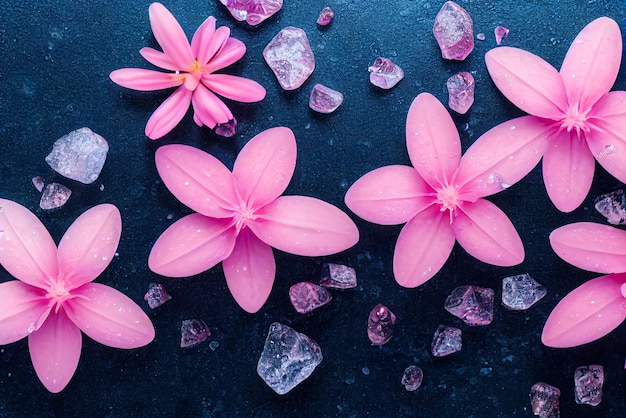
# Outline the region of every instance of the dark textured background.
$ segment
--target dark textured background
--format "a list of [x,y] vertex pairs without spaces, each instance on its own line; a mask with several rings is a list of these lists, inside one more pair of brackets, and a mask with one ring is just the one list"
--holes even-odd
[[[286,125],[295,132],[299,151],[296,171],[286,194],[314,195],[342,208],[345,191],[361,174],[387,164],[409,164],[404,139],[405,116],[413,97],[426,90],[447,103],[446,78],[459,71],[471,71],[476,79],[476,102],[466,116],[455,116],[465,150],[485,130],[520,114],[494,87],[484,65],[483,54],[495,45],[493,28],[500,24],[512,29],[504,44],[531,50],[558,68],[574,36],[590,21],[604,14],[617,20],[625,34],[626,3],[621,0],[544,0],[460,1],[474,19],[475,31],[487,34],[464,63],[443,61],[432,33],[433,20],[443,1],[405,0],[287,0],[279,13],[256,28],[235,21],[218,1],[164,1],[189,35],[211,14],[247,45],[248,53],[228,71],[254,79],[267,88],[267,99],[253,105],[231,104],[239,123],[237,137],[226,140],[194,125],[190,113],[170,135],[153,143],[143,135],[146,120],[170,92],[134,92],[115,85],[107,78],[110,71],[124,67],[150,67],[137,53],[141,47],[155,44],[148,21],[148,1],[8,1],[3,5],[0,29],[0,197],[17,201],[35,212],[57,241],[76,216],[98,203],[111,202],[120,208],[124,226],[118,256],[98,280],[119,289],[139,303],[152,317],[158,336],[148,347],[127,351],[102,346],[85,337],[81,359],[73,379],[61,394],[49,394],[38,381],[30,362],[26,339],[0,348],[0,416],[145,416],[303,416],[532,417],[528,393],[534,382],[545,381],[562,389],[561,405],[563,417],[623,416],[625,409],[624,365],[626,325],[597,342],[576,349],[558,350],[542,347],[539,335],[548,313],[566,293],[596,275],[567,265],[552,253],[547,237],[554,228],[573,221],[605,221],[593,208],[593,196],[623,186],[598,168],[591,193],[579,209],[566,215],[558,212],[547,199],[539,168],[509,190],[489,198],[507,213],[517,227],[526,248],[526,260],[519,267],[499,268],[479,263],[457,246],[443,270],[419,289],[401,289],[392,278],[391,266],[393,250],[400,227],[376,226],[353,217],[361,232],[360,242],[347,252],[324,258],[303,258],[276,251],[277,278],[267,305],[256,315],[245,314],[231,299],[220,266],[190,279],[159,278],[147,269],[146,260],[153,242],[168,225],[188,212],[160,182],[153,161],[155,149],[167,143],[185,143],[204,149],[231,166],[238,151],[253,135],[273,126]],[[311,377],[287,395],[277,396],[256,374],[256,366],[270,323],[280,321],[317,340],[325,357]],[[457,285],[472,284],[494,288],[499,299],[502,277],[527,272],[549,289],[548,296],[526,312],[508,312],[497,303],[493,325],[471,329],[442,309],[446,295]],[[84,125],[105,137],[111,146],[100,180],[88,187],[59,177],[43,161],[57,138]],[[306,30],[318,64],[312,77],[298,91],[283,92],[262,57],[262,49],[280,29],[291,24]],[[300,280],[317,280],[324,262],[348,263],[357,269],[359,288],[335,293],[333,303],[306,316],[297,314],[288,301],[287,288]],[[606,377],[603,402],[597,408],[574,404],[573,373],[577,365],[604,364]],[[395,338],[382,347],[370,346],[365,329],[368,313],[378,302],[388,305],[398,316]],[[39,195],[30,182],[35,174],[68,185],[74,192],[66,207],[47,213],[38,208]],[[391,91],[380,91],[369,85],[367,67],[380,55],[391,58],[405,70],[405,79]],[[219,346],[214,352],[207,343],[186,352],[179,348],[179,324],[190,317],[207,321]],[[440,323],[463,328],[463,351],[447,358],[434,360],[429,351],[432,334]],[[319,115],[308,109],[309,90],[318,82],[345,93],[345,103],[332,115]],[[150,281],[162,282],[174,299],[152,312],[142,299]],[[415,393],[406,392],[400,382],[403,369],[413,363],[424,369],[424,385]],[[321,30],[315,22],[319,11],[330,4],[336,12],[335,22]],[[626,90],[625,61],[614,89]],[[0,282],[11,277],[0,267]]]

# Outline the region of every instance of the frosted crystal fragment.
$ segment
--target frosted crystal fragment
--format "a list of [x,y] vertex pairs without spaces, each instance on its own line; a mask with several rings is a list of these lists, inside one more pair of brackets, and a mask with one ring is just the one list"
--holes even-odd
[[39,176],[35,176],[37,177],[32,178],[32,182],[34,187],[40,192],[42,192],[45,186],[43,179]]
[[626,196],[623,189],[618,189],[618,190],[598,196],[595,200],[595,209],[602,215],[607,218],[608,223],[615,225],[622,225],[626,223]]
[[444,308],[452,314],[463,320],[467,324],[471,326],[487,325],[491,323],[493,319],[494,305],[494,293],[493,289],[484,288],[468,285],[455,288],[446,299]]
[[494,31],[494,33],[497,45],[500,45],[503,39],[508,35],[509,31],[509,29],[502,26],[497,26]]
[[542,382],[538,382],[532,386],[530,394],[531,400],[531,407],[534,415],[538,416],[541,418],[556,418],[560,417],[560,404],[559,406],[560,391],[558,388]]
[[101,136],[93,132],[88,128],[83,128],[73,131],[59,139],[54,143],[52,152],[45,159],[52,169],[63,176],[80,182],[85,184],[89,184],[95,181],[99,176],[105,162],[107,154],[109,149],[107,141]]
[[473,22],[468,12],[456,3],[451,1],[447,1],[440,10],[435,19],[433,30],[434,35],[440,47],[443,58],[447,59],[464,60],[472,51],[474,47]]
[[342,289],[357,288],[357,277],[354,268],[344,265],[329,263],[325,263],[323,266],[322,277],[320,281],[320,285],[329,288]]
[[181,327],[181,339],[180,348],[187,348],[195,346],[205,341],[211,334],[210,330],[206,323],[203,321],[195,319],[183,320]]
[[383,89],[391,89],[401,81],[404,77],[404,73],[401,67],[400,67],[387,58],[378,57],[368,69],[370,81],[373,85]]
[[322,9],[317,20],[317,24],[321,26],[325,26],[329,25],[332,21],[334,17],[334,11],[329,7],[324,7],[326,8]]
[[312,73],[315,67],[315,59],[305,32],[302,29],[290,26],[283,29],[276,35],[264,49],[263,54],[265,60],[274,73],[279,83],[284,90],[293,90],[299,88],[308,78]]
[[449,107],[456,112],[464,115],[472,105],[474,101],[475,81],[472,75],[468,72],[461,72],[450,77],[446,82],[449,95]]
[[246,21],[249,25],[253,26],[257,25],[273,15],[281,9],[283,5],[283,0],[220,0],[221,3],[226,6],[229,11],[234,18],[239,21]]
[[163,285],[155,283],[150,283],[149,286],[148,292],[145,294],[144,299],[148,304],[151,309],[155,309],[171,299],[171,297],[166,291]]
[[507,277],[503,279],[502,286],[502,304],[507,308],[513,310],[524,310],[528,309],[547,294],[546,288],[534,280],[529,274],[525,273],[520,275]]
[[220,136],[228,138],[233,137],[236,133],[237,120],[233,117],[234,118],[225,123],[219,124],[215,127],[215,133]]
[[421,385],[423,380],[423,373],[422,369],[414,365],[411,365],[405,369],[401,381],[407,391],[414,391],[418,389]]
[[378,304],[371,312],[368,319],[367,332],[369,338],[373,345],[382,345],[388,342],[393,336],[393,332],[396,320],[395,314],[382,304]]
[[602,400],[602,392],[604,380],[604,368],[600,365],[591,365],[589,366],[583,366],[576,368],[574,377],[575,385],[575,399],[578,404],[586,404],[596,406],[600,404]]
[[329,303],[332,299],[332,295],[325,288],[310,282],[299,282],[290,287],[289,292],[289,296],[292,304],[298,313],[304,314],[308,313],[316,309]]
[[320,84],[316,84],[311,91],[309,102],[309,107],[316,112],[327,114],[334,112],[342,103],[344,98],[343,94]]
[[314,370],[321,362],[323,358],[320,346],[306,335],[302,334],[283,324],[276,322],[271,324],[264,348],[257,365],[257,373],[275,392],[281,395],[287,393],[312,374]]
[[72,193],[70,189],[63,185],[58,183],[49,183],[44,189],[40,201],[40,208],[45,210],[49,210],[58,208],[63,206],[67,201]]
[[460,329],[453,327],[447,327],[443,325],[439,325],[439,326],[434,334],[431,346],[431,351],[434,357],[441,357],[449,355],[459,351],[462,349],[462,333]]

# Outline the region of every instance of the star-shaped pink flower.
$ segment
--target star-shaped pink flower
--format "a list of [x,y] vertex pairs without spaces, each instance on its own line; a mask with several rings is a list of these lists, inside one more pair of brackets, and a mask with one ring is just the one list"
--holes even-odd
[[626,318],[626,232],[610,226],[586,222],[580,222],[563,226],[553,231],[550,236],[550,242],[557,255],[570,264],[589,271],[610,274],[592,279],[572,291],[561,300],[551,313],[545,324],[542,335],[542,342],[549,347],[564,348],[581,345],[598,339],[608,334],[622,323]]
[[169,133],[182,119],[192,103],[194,111],[194,120],[198,126],[205,125],[212,129],[219,125],[229,124],[235,126],[235,119],[227,106],[215,93],[232,100],[249,103],[262,100],[265,96],[265,90],[260,84],[245,78],[224,74],[214,73],[240,60],[247,49],[242,42],[230,36],[230,28],[222,26],[216,29],[216,18],[210,17],[196,30],[190,45],[183,30],[172,14],[161,3],[152,3],[148,9],[153,33],[163,52],[147,47],[141,49],[140,53],[147,61],[156,66],[174,72],[170,73],[134,68],[127,68],[114,71],[109,76],[116,83],[124,87],[142,91],[158,90],[178,86],[174,93],[159,106],[146,124],[145,135],[152,139],[157,139]]
[[12,201],[0,199],[0,263],[16,280],[0,283],[0,344],[12,343],[27,336],[31,359],[38,377],[50,392],[59,393],[69,382],[77,368],[82,346],[81,331],[99,343],[118,348],[137,348],[150,343],[156,334],[151,321],[138,305],[122,293],[108,286],[92,282],[108,266],[116,251],[121,231],[121,218],[117,208],[109,204],[101,204],[83,213],[67,230],[57,248],[50,234],[34,214],[24,207]]
[[[622,182],[626,181],[626,91],[609,92],[618,75],[622,53],[622,39],[618,23],[607,17],[602,17],[588,24],[574,40],[559,71],[538,56],[518,48],[500,47],[489,51],[485,58],[488,70],[495,84],[504,95],[517,106],[532,116],[526,116],[506,122],[508,136],[523,137],[537,124],[542,124],[550,145],[543,156],[543,176],[548,195],[556,207],[563,212],[572,211],[580,205],[589,192],[594,172],[594,157],[609,173]],[[518,161],[518,164],[535,164],[534,160]]]
[[471,255],[487,263],[500,266],[509,266],[521,263],[524,258],[524,249],[520,238],[509,218],[492,203],[482,198],[506,189],[524,177],[528,171],[514,163],[519,159],[539,159],[545,143],[540,135],[529,135],[520,141],[509,140],[506,136],[492,135],[486,139],[478,138],[461,159],[461,144],[454,122],[442,104],[430,94],[422,93],[413,102],[408,113],[406,125],[406,140],[409,156],[413,166],[393,165],[380,168],[368,173],[356,181],[346,193],[345,202],[352,211],[365,220],[382,225],[401,224],[406,222],[398,238],[394,252],[393,269],[396,281],[404,287],[417,287],[433,277],[443,266],[450,254],[456,240]]
[[359,239],[357,227],[346,214],[336,207],[318,199],[301,196],[281,196],[290,182],[296,164],[296,141],[291,129],[279,126],[260,133],[247,143],[239,153],[232,172],[214,157],[198,149],[183,145],[166,145],[156,151],[156,165],[163,182],[178,200],[196,212],[177,221],[160,236],[152,248],[148,262],[150,269],[159,274],[171,277],[186,277],[206,271],[221,261],[229,290],[238,304],[247,312],[254,313],[261,308],[269,296],[275,276],[276,267],[271,247],[297,255],[320,256],[337,253],[354,245]]

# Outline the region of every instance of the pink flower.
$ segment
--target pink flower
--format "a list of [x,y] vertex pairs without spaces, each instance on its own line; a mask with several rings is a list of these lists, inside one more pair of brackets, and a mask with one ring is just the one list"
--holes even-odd
[[194,111],[194,120],[198,126],[205,125],[212,129],[219,125],[235,122],[231,112],[222,100],[217,97],[215,93],[230,99],[248,103],[262,100],[265,96],[265,89],[254,81],[231,75],[214,73],[239,60],[247,50],[241,41],[231,37],[229,28],[223,27],[215,28],[216,19],[210,16],[198,29],[194,35],[190,45],[183,30],[172,14],[161,3],[152,3],[149,8],[150,21],[154,35],[163,52],[147,47],[141,49],[140,54],[153,65],[174,72],[168,73],[136,68],[129,68],[113,71],[109,76],[114,82],[124,87],[142,91],[158,90],[179,86],[169,98],[153,113],[146,126],[145,133],[150,139],[157,139],[169,133],[182,119],[192,103]]
[[69,228],[61,240],[58,249],[49,233],[36,216],[23,206],[0,198],[0,263],[16,280],[0,283],[0,344],[12,343],[27,336],[32,363],[39,379],[50,392],[59,393],[69,382],[77,368],[82,346],[81,331],[99,343],[118,348],[138,348],[154,340],[155,332],[151,321],[138,305],[122,293],[108,286],[92,282],[109,264],[117,248],[121,231],[121,218],[117,208],[109,204],[101,204],[82,214]]
[[547,320],[542,333],[542,342],[547,346],[561,348],[577,346],[599,339],[612,331],[626,319],[626,232],[609,226],[585,222],[564,225],[553,231],[549,237],[553,249],[560,258],[577,267],[594,272],[610,274],[593,279],[575,289],[563,298],[554,309]]
[[[588,24],[573,41],[559,72],[538,56],[517,48],[499,47],[486,53],[486,64],[493,81],[503,94],[517,106],[531,115],[505,122],[512,128],[506,135],[522,138],[539,123],[544,127],[543,134],[550,143],[543,157],[543,176],[548,195],[556,207],[563,212],[572,211],[580,205],[589,192],[594,173],[595,159],[611,174],[622,182],[626,182],[626,91],[609,92],[617,77],[622,55],[622,38],[618,25],[610,18],[602,17]],[[531,159],[517,162],[534,167],[535,161]]]
[[166,145],[156,151],[156,165],[163,182],[178,200],[198,213],[189,215],[174,223],[158,238],[149,256],[148,264],[151,270],[164,276],[181,277],[195,275],[211,268],[221,261],[229,290],[238,304],[249,313],[257,312],[267,300],[273,284],[276,268],[272,248],[299,255],[321,256],[343,251],[358,242],[358,230],[348,216],[336,207],[315,198],[300,196],[281,196],[290,182],[296,164],[296,141],[291,129],[279,127],[261,132],[246,144],[235,161],[232,173],[215,157],[193,147],[182,145]]
[[432,95],[423,92],[414,100],[408,113],[406,125],[406,141],[410,159],[414,167],[396,165],[383,167],[366,174],[355,182],[345,196],[346,205],[360,217],[371,222],[386,225],[406,223],[398,238],[394,252],[393,269],[396,281],[404,287],[417,287],[433,277],[443,266],[450,254],[456,240],[470,254],[484,262],[500,266],[510,266],[523,262],[524,249],[520,238],[508,217],[492,203],[482,198],[507,188],[528,173],[514,162],[519,159],[531,160],[534,156],[538,161],[544,143],[538,135],[529,135],[520,141],[513,141],[504,136],[492,135],[486,139],[480,138],[470,147],[462,158],[459,136],[453,121],[443,105]]

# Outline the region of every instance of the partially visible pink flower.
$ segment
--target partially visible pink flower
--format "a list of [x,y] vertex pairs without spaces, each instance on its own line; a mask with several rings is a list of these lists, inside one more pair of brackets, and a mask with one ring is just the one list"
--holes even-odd
[[190,45],[183,30],[172,14],[161,3],[152,3],[148,9],[153,33],[163,52],[147,47],[141,49],[140,54],[153,65],[174,72],[168,73],[136,68],[127,68],[113,71],[109,76],[114,82],[124,87],[142,91],[158,90],[173,87],[178,87],[170,97],[153,113],[146,126],[145,133],[150,139],[157,139],[169,133],[183,118],[191,104],[194,110],[194,120],[198,126],[205,125],[212,129],[219,125],[236,123],[228,107],[215,93],[230,99],[248,103],[262,100],[265,96],[265,89],[259,84],[249,79],[215,72],[235,63],[244,55],[246,48],[242,42],[229,36],[231,30],[227,27],[216,28],[216,19],[210,16],[198,29],[194,35]]
[[563,226],[553,231],[549,237],[553,249],[559,257],[572,265],[590,271],[609,274],[588,281],[565,296],[556,306],[547,320],[542,333],[542,342],[547,346],[559,348],[573,347],[594,341],[608,334],[622,323],[626,318],[626,232],[610,226],[586,222],[580,222]]
[[[538,56],[518,48],[500,47],[489,51],[485,58],[488,70],[495,84],[504,95],[517,106],[531,115],[505,122],[512,128],[506,135],[512,137],[522,138],[539,123],[544,127],[544,135],[548,138],[550,145],[543,156],[543,177],[548,194],[557,209],[567,213],[578,207],[588,194],[592,182],[595,166],[594,157],[609,173],[622,182],[626,181],[626,91],[609,92],[618,75],[622,54],[622,38],[619,27],[615,21],[607,17],[601,17],[588,24],[574,40],[562,64],[560,72]],[[517,161],[532,168],[536,163],[534,159]]]
[[264,131],[249,141],[239,153],[232,172],[214,157],[198,149],[183,145],[166,145],[157,150],[155,159],[158,171],[164,183],[177,199],[196,212],[175,222],[158,238],[149,255],[148,264],[152,271],[168,277],[184,277],[201,273],[221,262],[230,292],[241,307],[249,313],[257,312],[267,300],[274,282],[276,267],[271,247],[297,255],[320,256],[337,253],[355,245],[359,236],[356,226],[346,214],[336,207],[318,199],[301,196],[281,196],[290,182],[296,164],[296,141],[291,129],[279,127]]
[[546,144],[537,127],[524,138],[510,141],[500,127],[500,134],[478,139],[461,158],[461,144],[454,122],[442,104],[430,94],[422,93],[413,102],[407,115],[406,130],[407,148],[413,167],[398,165],[382,167],[366,174],[352,185],[345,196],[346,205],[361,218],[380,225],[406,224],[399,235],[394,252],[393,269],[396,281],[404,287],[416,287],[430,279],[443,267],[451,252],[456,240],[471,255],[486,263],[501,266],[509,266],[521,263],[524,258],[524,249],[520,238],[509,218],[497,207],[483,197],[502,191],[517,182],[527,174],[524,167],[514,163],[519,159],[530,160],[534,158],[538,161]]
[[16,280],[0,283],[0,344],[8,344],[27,337],[32,363],[39,379],[50,392],[61,392],[69,382],[77,368],[82,346],[81,331],[99,343],[117,348],[137,348],[150,343],[156,334],[151,321],[138,305],[122,293],[108,286],[92,282],[108,266],[116,251],[121,231],[121,218],[117,208],[109,204],[99,205],[82,214],[65,233],[57,248],[50,234],[34,214],[24,207],[11,201],[0,198],[0,263]]

